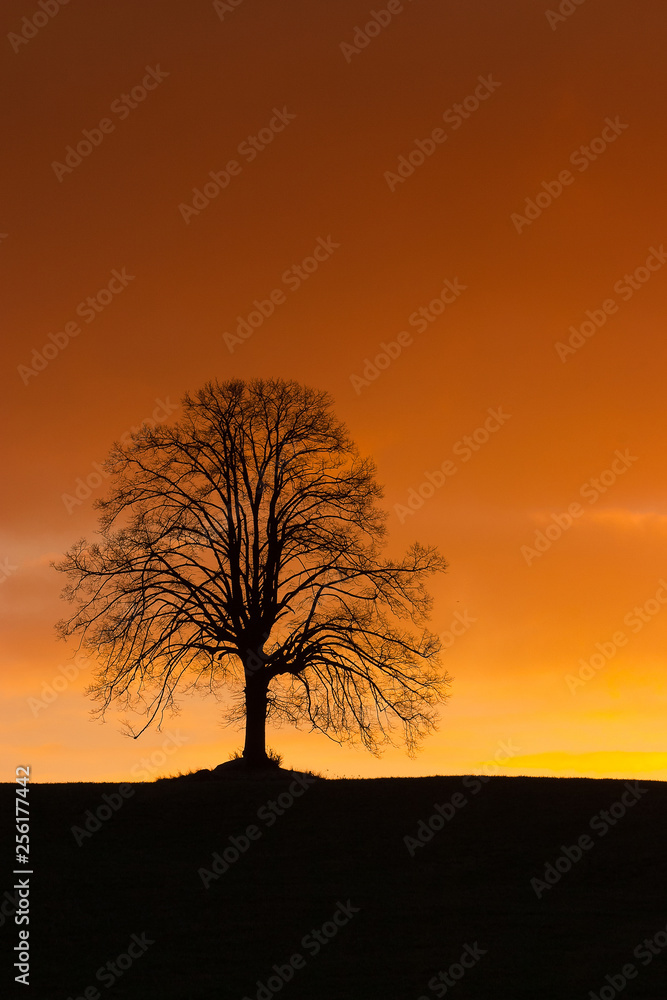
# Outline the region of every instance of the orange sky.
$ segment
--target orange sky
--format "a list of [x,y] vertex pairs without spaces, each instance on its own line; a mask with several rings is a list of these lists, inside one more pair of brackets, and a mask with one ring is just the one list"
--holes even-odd
[[[0,15],[5,46],[0,66],[6,91],[0,247],[5,318],[3,467],[6,475],[0,554],[3,645],[0,750],[4,775],[29,762],[36,780],[119,780],[218,764],[242,743],[242,733],[220,729],[215,701],[184,699],[182,715],[135,742],[121,736],[115,715],[105,727],[88,718],[90,666],[60,674],[70,652],[53,638],[62,581],[47,563],[96,526],[91,500],[103,491],[96,469],[113,441],[147,418],[174,415],[181,395],[210,379],[278,375],[327,389],[362,450],[375,458],[390,514],[392,552],[415,540],[438,544],[451,565],[437,587],[433,625],[449,647],[444,661],[455,682],[439,728],[413,762],[398,750],[381,758],[286,728],[269,735],[288,765],[348,776],[492,771],[667,778],[666,710],[667,570],[664,350],[667,225],[664,174],[665,10],[658,5],[601,0],[549,8],[533,0],[494,4],[476,0],[278,4],[265,0],[71,3],[57,9],[7,0]],[[238,336],[239,321],[270,305],[249,338]],[[91,495],[74,492],[91,476]]]

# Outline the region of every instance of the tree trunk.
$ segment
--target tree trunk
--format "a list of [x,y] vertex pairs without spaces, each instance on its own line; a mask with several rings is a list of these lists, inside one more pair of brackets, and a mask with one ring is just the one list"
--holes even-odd
[[246,708],[246,720],[245,743],[243,753],[244,762],[251,767],[264,767],[268,761],[266,750],[266,724],[268,681],[261,672],[255,671],[252,675],[246,674],[245,698]]

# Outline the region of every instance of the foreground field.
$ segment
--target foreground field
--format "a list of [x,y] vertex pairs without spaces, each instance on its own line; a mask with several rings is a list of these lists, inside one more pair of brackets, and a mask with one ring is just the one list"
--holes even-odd
[[[453,995],[458,1000],[590,1000],[591,993],[602,1000],[662,1000],[667,979],[667,865],[665,854],[667,786],[661,783],[579,779],[437,777],[417,779],[295,781],[283,776],[275,780],[189,782],[184,780],[127,786],[82,784],[31,786],[31,986],[12,989],[11,958],[4,963],[0,993],[48,1000],[123,998],[130,1000],[305,1000],[415,1000]],[[11,897],[13,829],[3,821],[3,885]],[[13,919],[1,917],[0,934],[7,957],[18,939]],[[13,786],[1,785],[1,816],[13,814]]]

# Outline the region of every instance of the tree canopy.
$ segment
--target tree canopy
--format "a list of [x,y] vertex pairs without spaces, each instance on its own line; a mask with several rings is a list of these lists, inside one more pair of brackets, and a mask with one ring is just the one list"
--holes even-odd
[[172,424],[145,426],[128,442],[115,444],[104,467],[110,474],[108,495],[96,502],[99,513],[99,541],[79,540],[55,567],[70,578],[63,596],[75,605],[71,616],[57,624],[61,637],[75,636],[99,664],[90,692],[102,716],[113,703],[145,714],[144,728],[161,720],[181,692],[205,689],[227,698],[226,721],[246,721],[244,759],[253,766],[265,761],[265,719],[308,725],[337,740],[359,741],[375,754],[399,732],[410,755],[437,723],[437,706],[446,699],[449,678],[439,663],[440,642],[427,626],[433,602],[424,583],[447,568],[436,548],[414,543],[399,561],[383,558],[387,521],[372,460],[360,456],[344,425],[335,418],[329,395],[290,380],[213,381],[183,399],[181,418]]

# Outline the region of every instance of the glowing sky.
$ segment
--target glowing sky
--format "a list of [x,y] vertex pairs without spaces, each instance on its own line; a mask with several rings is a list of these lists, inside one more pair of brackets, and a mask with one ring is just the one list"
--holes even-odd
[[214,700],[184,700],[182,714],[135,743],[121,736],[115,715],[105,727],[88,719],[90,664],[60,674],[70,652],[53,638],[62,581],[47,564],[96,525],[91,501],[105,489],[97,469],[112,443],[144,420],[176,417],[179,398],[210,378],[284,376],[327,389],[362,450],[375,458],[390,514],[391,552],[416,540],[438,544],[451,565],[437,586],[433,625],[449,647],[444,661],[455,682],[439,728],[413,762],[398,750],[381,758],[286,728],[269,735],[288,765],[340,776],[492,772],[666,778],[667,486],[664,373],[667,201],[664,179],[665,7],[611,0],[545,6],[535,0],[410,0],[372,5],[357,0],[192,2],[67,4],[49,17],[36,5],[7,0],[2,9],[4,107],[3,205],[0,217],[4,319],[3,511],[0,560],[3,637],[0,752],[6,781],[18,764],[31,763],[35,780],[120,780],[218,764],[243,742],[240,732],[221,730]]

